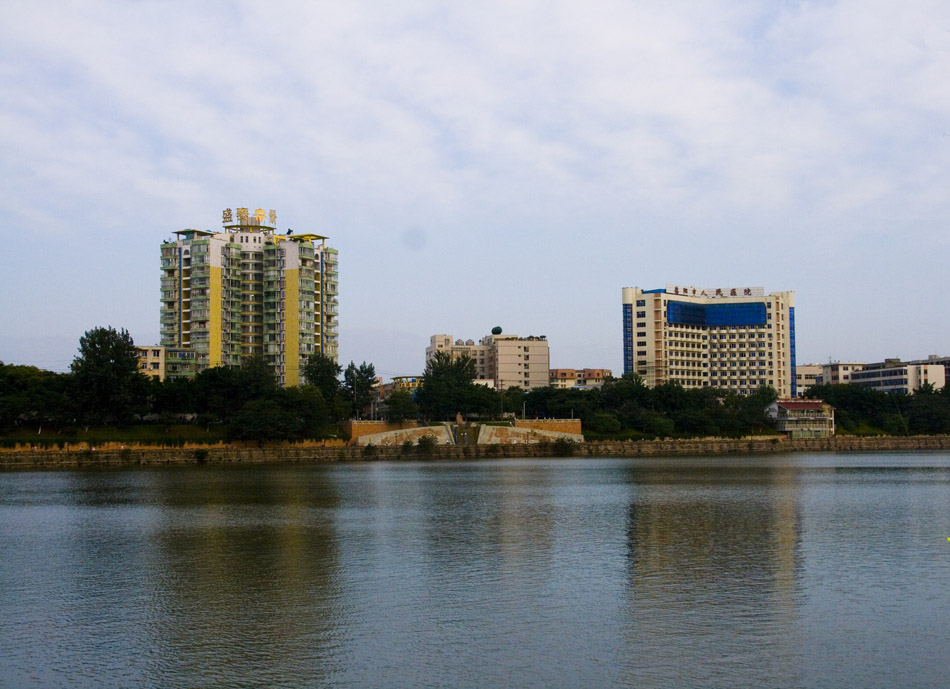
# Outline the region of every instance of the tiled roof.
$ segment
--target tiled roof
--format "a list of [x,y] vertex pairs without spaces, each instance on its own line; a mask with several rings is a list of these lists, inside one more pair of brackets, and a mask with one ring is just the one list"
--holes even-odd
[[817,400],[779,400],[777,403],[780,407],[791,410],[821,410],[824,406],[824,402]]

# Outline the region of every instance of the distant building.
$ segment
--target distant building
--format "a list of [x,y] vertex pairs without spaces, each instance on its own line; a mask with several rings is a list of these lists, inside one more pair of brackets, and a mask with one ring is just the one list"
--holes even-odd
[[477,345],[473,340],[454,339],[451,335],[440,334],[431,336],[429,345],[426,349],[426,362],[432,360],[438,351],[447,352],[452,358],[469,357],[476,363],[476,383],[487,384],[491,382],[496,389],[503,390],[513,387],[518,387],[527,390],[549,386],[549,365],[550,357],[548,343],[545,336],[526,336],[494,334],[483,337]]
[[705,288],[668,285],[665,289],[644,290],[628,286],[622,289],[624,373],[637,373],[650,387],[672,382],[691,388],[713,387],[749,395],[762,385],[773,386],[782,398],[796,397],[795,319],[794,292],[765,293],[762,287],[726,288]]
[[550,387],[561,388],[583,387],[588,388],[601,387],[606,379],[610,378],[612,374],[611,370],[607,369],[551,369],[549,373]]
[[139,369],[143,374],[163,380],[174,380],[191,378],[195,377],[195,352],[188,348],[168,347],[161,345],[153,345],[151,346],[136,346],[139,359]]
[[176,347],[165,347],[164,359],[165,361],[165,377],[169,380],[189,379],[194,377],[197,371],[196,364],[196,355],[194,351],[188,348]]
[[905,363],[909,365],[938,365],[944,367],[945,376],[945,382],[950,378],[947,374],[947,367],[950,366],[950,357],[944,357],[937,355],[930,355],[925,359],[913,360]]
[[393,391],[405,390],[414,394],[415,390],[421,385],[422,380],[422,376],[396,376],[392,378]]
[[804,364],[796,366],[795,373],[797,397],[803,396],[806,390],[812,386],[820,384],[822,377],[823,369],[823,365],[819,364]]
[[454,339],[452,335],[442,334],[430,336],[430,345],[426,348],[425,359],[426,363],[432,360],[437,351],[447,352],[454,360],[464,356],[474,360],[476,367],[476,381],[493,380],[494,374],[491,365],[492,348],[490,344],[481,343],[477,344],[472,340]]
[[421,386],[422,380],[422,376],[394,376],[390,383],[381,384],[379,387],[381,399],[385,399],[394,392],[399,391],[408,391],[414,399],[417,389]]
[[862,369],[851,375],[851,383],[858,386],[882,391],[909,394],[926,385],[932,385],[936,389],[942,389],[946,381],[945,367],[940,363],[903,362],[895,358],[878,363],[865,364]]
[[140,346],[136,345],[135,348],[137,352],[138,360],[138,368],[141,373],[148,376],[164,380],[165,376],[165,348],[161,346]]
[[822,372],[820,384],[850,384],[853,373],[862,369],[865,363],[861,362],[830,362],[826,364],[822,364]]
[[766,413],[774,428],[790,438],[823,438],[833,436],[835,432],[834,407],[820,400],[794,400],[780,399],[769,405],[766,409]]

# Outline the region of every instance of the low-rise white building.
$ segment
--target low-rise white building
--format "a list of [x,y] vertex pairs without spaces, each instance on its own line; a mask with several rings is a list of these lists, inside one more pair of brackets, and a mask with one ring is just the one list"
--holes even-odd
[[943,365],[937,363],[903,362],[896,358],[873,364],[865,364],[861,370],[853,373],[851,377],[851,384],[882,391],[909,394],[929,383],[936,389],[942,389],[945,384],[945,369]]
[[612,371],[608,369],[550,369],[549,379],[551,387],[560,388],[570,388],[575,387],[590,388],[601,387],[606,379],[612,377]]
[[784,400],[780,399],[770,404],[766,409],[766,414],[775,428],[789,438],[823,438],[833,436],[835,432],[834,407],[820,400]]

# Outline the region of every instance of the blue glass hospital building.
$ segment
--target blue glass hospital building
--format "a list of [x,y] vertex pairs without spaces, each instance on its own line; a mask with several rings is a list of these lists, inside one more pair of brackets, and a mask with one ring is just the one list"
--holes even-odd
[[794,291],[765,294],[762,287],[704,288],[669,284],[666,288],[646,290],[635,287],[625,287],[622,291],[624,373],[637,373],[650,387],[674,381],[687,388],[713,387],[748,395],[763,384],[773,386],[782,398],[795,397],[795,322]]

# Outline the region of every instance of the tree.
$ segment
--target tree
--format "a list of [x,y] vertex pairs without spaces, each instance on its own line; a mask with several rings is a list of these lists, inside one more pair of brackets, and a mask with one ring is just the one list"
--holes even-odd
[[232,416],[228,428],[228,437],[233,439],[256,440],[260,443],[270,440],[296,440],[322,437],[322,429],[327,423],[327,410],[321,392],[313,386],[277,389],[271,396],[249,400]]
[[477,391],[473,390],[476,386],[472,383],[476,374],[476,365],[473,359],[466,356],[454,358],[447,352],[437,351],[427,363],[424,373],[422,383],[417,392],[416,400],[421,410],[427,417],[435,419],[453,419],[457,413],[465,413],[471,410],[469,405],[477,399]]
[[196,376],[194,382],[194,393],[196,412],[210,416],[211,420],[229,423],[237,412],[250,401],[273,399],[279,390],[272,368],[261,356],[252,356],[244,360],[239,368],[235,367],[219,366],[206,369]]
[[209,416],[211,421],[229,422],[233,415],[237,413],[247,400],[244,397],[238,369],[225,366],[215,366],[207,369],[199,373],[194,380],[194,392],[196,404],[196,411],[200,414]]
[[239,440],[256,440],[261,445],[268,440],[290,440],[299,436],[302,429],[302,421],[297,417],[283,408],[275,399],[257,399],[247,403],[237,412],[233,415],[232,420],[228,428],[228,438]]
[[407,390],[397,390],[390,394],[385,400],[386,410],[386,417],[391,422],[401,422],[405,420],[415,420],[418,414],[418,407],[411,395]]
[[342,369],[335,360],[320,353],[314,353],[307,359],[302,372],[307,384],[312,385],[320,390],[325,401],[329,403],[334,399],[341,388],[340,377]]
[[508,388],[502,393],[503,397],[503,411],[520,415],[524,411],[525,397],[526,393],[521,387],[513,386]]
[[0,431],[26,423],[33,423],[41,425],[45,423],[56,423],[63,420],[67,409],[66,394],[69,376],[44,370],[31,366],[4,364],[0,361]]
[[71,364],[72,382],[70,395],[80,420],[87,423],[124,423],[130,420],[135,411],[144,404],[147,380],[138,370],[138,356],[131,336],[125,329],[117,331],[110,326],[95,328],[86,332],[80,339],[79,354]]
[[375,396],[376,373],[373,364],[368,364],[364,361],[358,368],[352,360],[344,372],[344,387],[352,403],[355,414],[360,417],[371,404]]
[[151,409],[153,413],[169,415],[188,414],[195,412],[196,407],[194,379],[167,379],[163,381],[153,378],[151,382]]
[[284,409],[294,414],[301,422],[301,438],[322,438],[323,429],[329,422],[329,418],[327,404],[320,390],[314,386],[306,385],[305,386],[285,388],[278,390],[277,400]]
[[243,393],[244,398],[249,401],[270,398],[275,394],[278,388],[273,368],[262,356],[256,355],[243,359],[240,369],[239,380]]

